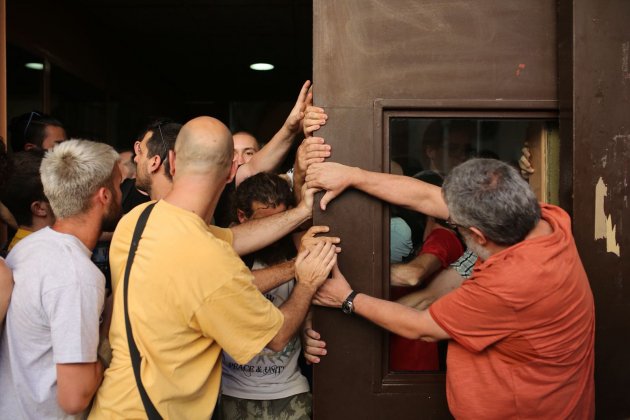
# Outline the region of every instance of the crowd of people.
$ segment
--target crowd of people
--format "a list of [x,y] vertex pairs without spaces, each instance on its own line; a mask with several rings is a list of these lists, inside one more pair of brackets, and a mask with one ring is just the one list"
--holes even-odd
[[[307,81],[283,126],[263,147],[249,132],[232,133],[220,120],[202,115],[183,124],[161,119],[148,125],[129,150],[117,151],[103,142],[68,138],[60,121],[34,111],[11,121],[10,152],[0,154],[0,213],[12,234],[6,241],[6,261],[0,259],[0,412],[3,418],[133,418],[310,419],[313,407],[306,363],[319,363],[327,352],[324,332],[311,324],[311,304],[339,308],[343,313],[359,315],[395,334],[390,341],[390,368],[397,370],[438,370],[437,340],[448,340],[447,392],[451,413],[458,418],[594,418],[594,310],[592,293],[573,240],[569,216],[558,207],[540,203],[517,169],[496,159],[467,157],[448,163],[439,141],[427,144],[428,167],[414,176],[373,172],[329,161],[332,147],[314,133],[329,120],[324,109],[314,106]],[[396,301],[383,301],[353,289],[337,263],[341,238],[329,235],[328,226],[311,226],[315,191],[324,190],[319,206],[323,210],[349,187],[361,190],[400,209],[392,218],[392,233],[408,229],[406,241],[392,241],[391,283]],[[288,173],[276,173],[295,141],[300,141],[293,167]],[[525,155],[522,172],[533,171]],[[468,127],[452,127],[452,136]]]

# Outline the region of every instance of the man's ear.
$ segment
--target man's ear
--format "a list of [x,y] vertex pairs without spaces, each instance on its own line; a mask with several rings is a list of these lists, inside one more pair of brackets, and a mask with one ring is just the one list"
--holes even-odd
[[95,194],[95,198],[94,199],[99,203],[104,206],[107,206],[109,202],[112,198],[112,193],[108,188],[104,187],[100,187]]
[[472,232],[472,236],[475,241],[480,245],[484,246],[488,244],[488,240],[483,233],[478,228],[474,227],[469,227],[468,229]]
[[169,168],[170,166],[170,173],[171,177],[174,177],[175,173],[176,164],[176,160],[175,151],[173,150],[169,150],[168,155],[168,159],[170,163]]
[[155,155],[149,159],[148,168],[149,173],[155,173],[160,167],[162,162],[161,161],[161,157],[157,155]]
[[237,217],[239,221],[240,224],[244,223],[249,220],[246,216],[244,211],[237,209]]
[[238,165],[237,161],[234,159],[232,162],[230,170],[228,177],[227,181],[226,179],[226,184],[228,184],[232,182],[235,176],[239,166]]
[[50,210],[47,202],[38,200],[31,203],[30,208],[32,214],[38,217],[45,217],[49,215]]

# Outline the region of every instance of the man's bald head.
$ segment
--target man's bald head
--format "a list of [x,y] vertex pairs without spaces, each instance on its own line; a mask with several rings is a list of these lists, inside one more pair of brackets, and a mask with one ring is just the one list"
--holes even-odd
[[211,117],[198,117],[188,122],[181,128],[175,144],[177,170],[176,174],[195,173],[200,174],[214,172],[223,173],[229,171],[233,158],[233,142],[231,132],[221,121]]

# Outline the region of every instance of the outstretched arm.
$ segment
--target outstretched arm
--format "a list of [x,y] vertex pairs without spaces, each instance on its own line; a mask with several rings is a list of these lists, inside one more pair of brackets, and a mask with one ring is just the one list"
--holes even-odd
[[442,266],[440,259],[435,255],[428,253],[422,253],[407,263],[392,264],[390,268],[390,284],[393,286],[404,286],[406,287],[415,286],[421,283],[430,276],[439,270]]
[[261,293],[265,293],[291,280],[295,277],[295,260],[291,258],[291,260],[260,269],[252,270],[252,274],[254,277],[253,283]]
[[290,233],[298,227],[304,222],[310,219],[312,214],[313,196],[316,190],[303,189],[303,198],[299,205],[292,209],[264,218],[250,220],[244,223],[230,227],[233,234],[233,241],[232,245],[237,254],[241,256],[254,252],[271,244]]
[[302,121],[307,100],[311,93],[309,93],[310,81],[306,81],[303,86],[296,102],[286,121],[278,132],[274,136],[260,151],[255,154],[249,162],[240,166],[236,174],[236,186],[246,179],[258,173],[272,171],[282,163],[291,147],[294,136],[302,130]]
[[302,324],[310,307],[313,296],[319,287],[326,279],[336,261],[336,252],[335,247],[331,242],[319,241],[311,250],[305,249],[298,254],[295,264],[296,274],[296,284],[288,300],[279,307],[284,316],[283,325],[273,339],[266,346],[274,351],[281,351],[295,334]]
[[421,311],[426,309],[434,302],[441,297],[458,288],[464,280],[462,276],[455,270],[451,268],[448,268],[438,273],[429,285],[424,289],[409,294],[399,299],[397,302],[403,305],[414,308]]
[[[355,313],[389,331],[409,339],[421,339],[425,341],[434,341],[451,338],[448,334],[433,320],[428,311],[418,311],[395,302],[375,298],[360,292],[353,301]],[[352,289],[336,265],[332,271],[332,276],[320,287],[315,296],[314,303],[324,306],[339,308],[350,293]]]
[[441,219],[447,219],[449,213],[441,193],[441,188],[410,177],[377,172],[373,172],[332,162],[325,162],[311,164],[307,171],[306,181],[308,188],[318,188],[328,190],[319,202],[322,210],[326,209],[327,204],[349,187],[356,188],[384,201]]

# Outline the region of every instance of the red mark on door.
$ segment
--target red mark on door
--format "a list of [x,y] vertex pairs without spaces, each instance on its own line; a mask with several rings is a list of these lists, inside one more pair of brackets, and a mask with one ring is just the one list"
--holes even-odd
[[521,70],[524,70],[526,66],[525,64],[519,64],[517,68],[516,73],[515,73],[517,77],[520,76],[521,72]]

